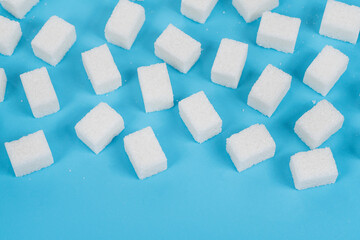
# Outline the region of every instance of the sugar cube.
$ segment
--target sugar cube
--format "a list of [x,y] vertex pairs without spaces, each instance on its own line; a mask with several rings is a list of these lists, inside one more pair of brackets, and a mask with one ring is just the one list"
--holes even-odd
[[75,129],[77,135],[79,139],[89,147],[93,152],[97,154],[103,150],[124,128],[124,122],[122,117],[112,108],[108,104],[101,102],[89,112],[76,124]]
[[330,148],[324,148],[320,149],[311,150],[306,152],[300,152],[292,156],[290,162],[290,168],[293,178],[296,189],[301,190],[313,187],[329,184],[335,183],[338,175],[337,167]]
[[275,8],[279,6],[279,0],[232,0],[232,3],[238,12],[244,19],[247,23],[254,21],[259,18],[260,18],[263,13],[267,11],[270,11]]
[[144,8],[140,5],[126,0],[120,0],[113,11],[111,16],[108,21],[105,28],[105,37],[107,40],[109,42],[125,49],[130,49],[132,46],[138,34],[144,23],[145,19],[145,12]]
[[201,23],[205,23],[207,19],[211,13],[216,4],[217,4],[218,0],[182,0],[181,3],[181,13],[185,16],[193,20],[194,21]]
[[115,63],[108,46],[105,44],[98,47],[92,49],[81,54],[84,67],[95,91],[98,95],[107,93],[113,91],[118,88],[122,85],[122,81],[120,73]]
[[21,27],[20,26],[19,22],[11,20],[2,16],[0,16],[0,33],[1,31],[0,38],[0,54],[6,55],[7,56],[11,56],[19,42],[22,35]]
[[290,17],[267,11],[262,16],[257,36],[256,43],[260,46],[266,48],[270,48],[287,53],[294,53],[297,38],[301,22],[299,18]]
[[6,86],[7,84],[7,80],[5,72],[3,68],[0,68],[0,103],[4,101]]
[[47,69],[43,67],[20,75],[21,81],[24,88],[25,92],[27,98],[33,114],[35,118],[40,118],[53,113],[57,112],[60,108],[57,96],[54,89],[49,76]]
[[164,63],[156,64],[150,66],[140,67],[137,69],[139,81],[143,98],[144,103],[146,112],[151,112],[158,111],[171,108],[174,104],[173,99],[173,93],[169,76],[165,62]]
[[291,84],[292,77],[288,74],[277,68],[269,64],[262,73],[259,78],[255,83],[252,88],[249,94],[247,104],[270,118],[277,108],[280,103],[287,93],[290,88]]
[[155,55],[169,64],[178,70],[183,73],[187,73],[199,58],[201,53],[201,45],[200,43],[171,24],[167,27],[154,43]]
[[199,143],[201,143],[218,134],[222,131],[222,121],[220,117],[202,90],[182,100],[178,103],[180,116],[192,135],[195,140]]
[[76,36],[75,27],[71,24],[60,18],[56,16],[52,16],[44,25],[32,41],[31,44],[34,54],[41,59],[46,62],[55,67],[62,59],[76,41]]
[[14,16],[19,19],[23,19],[25,16],[31,9],[34,6],[40,1],[38,0],[0,0],[2,7],[12,14]]
[[211,80],[215,83],[228,87],[233,88],[237,88],[246,60],[248,51],[248,44],[233,40],[224,38],[222,39],[211,70]]
[[320,146],[324,142],[332,135],[338,131],[342,127],[344,120],[343,115],[330,103],[326,100],[321,100],[323,101],[318,102],[314,107],[300,117],[297,121],[295,125],[294,131],[300,138],[310,149],[314,149]]
[[266,128],[263,124],[255,124],[243,130],[238,133],[234,134],[226,140],[226,149],[230,157],[238,171],[238,173],[252,166],[265,160],[273,157],[275,153],[276,145],[273,139],[270,134]]
[[15,173],[16,177],[19,177],[33,172],[49,166],[53,164],[53,157],[47,141],[43,131],[41,130],[23,137],[17,140],[10,142],[6,142],[5,145],[6,150],[11,162],[13,169]]
[[143,129],[128,135],[124,137],[124,144],[125,150],[132,164],[139,179],[143,179],[151,176],[163,171],[167,169],[167,159],[153,131],[151,127],[147,127]]

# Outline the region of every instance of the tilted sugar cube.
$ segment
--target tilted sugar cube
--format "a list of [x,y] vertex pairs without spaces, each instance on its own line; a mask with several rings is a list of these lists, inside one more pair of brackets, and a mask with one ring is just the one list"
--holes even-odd
[[53,66],[55,66],[62,60],[65,55],[76,41],[76,34],[75,27],[71,24],[60,18],[56,16],[52,16],[44,25],[32,41],[31,44],[34,54],[39,58]]
[[267,11],[270,11],[275,8],[279,6],[279,0],[232,0],[232,4],[247,23],[254,21],[259,18],[260,18],[263,13]]
[[332,135],[338,131],[342,127],[344,120],[343,115],[330,103],[326,100],[323,100],[318,103],[311,109],[300,117],[297,121],[295,125],[294,131],[300,138],[310,149],[314,149],[320,146],[324,142]]
[[0,53],[7,56],[11,56],[19,42],[22,35],[21,27],[20,26],[19,22],[11,20],[0,15]]
[[301,22],[299,18],[290,17],[276,13],[268,12],[263,13],[261,20],[259,28],[257,35],[256,43],[260,46],[266,48],[270,48],[287,53],[294,53],[297,38]]
[[304,77],[303,82],[317,92],[324,96],[326,96],[331,89],[339,79],[346,70],[348,65],[349,59],[347,56],[338,50],[330,46],[325,46],[308,68],[305,73]]
[[0,0],[2,7],[12,14],[14,16],[19,19],[23,19],[25,16],[32,8],[34,6],[40,1],[38,0]]
[[97,95],[108,93],[118,88],[122,85],[122,81],[120,73],[115,63],[108,46],[105,44],[98,47],[92,49],[81,54],[84,67],[95,91]]
[[33,114],[35,118],[40,118],[53,113],[57,112],[60,108],[57,96],[54,89],[49,76],[47,69],[43,67],[20,75],[21,81],[24,88],[25,92],[27,98]]
[[218,134],[222,131],[222,121],[220,117],[208,99],[203,91],[201,91],[190,96],[182,100],[178,103],[180,116],[195,140],[199,143],[201,143],[209,139]]
[[259,111],[270,118],[277,108],[280,103],[287,93],[290,88],[291,84],[292,77],[288,74],[277,68],[269,64],[262,73],[259,78],[255,83],[252,88],[249,94],[247,104],[253,108]]
[[183,73],[187,73],[199,58],[201,53],[201,45],[200,43],[171,24],[167,27],[154,43],[155,55],[169,64],[178,70]]
[[143,179],[151,176],[163,171],[167,169],[167,159],[153,131],[151,127],[147,127],[143,129],[128,135],[124,137],[124,144],[125,150],[130,160],[139,179]]
[[211,71],[211,80],[215,83],[228,87],[233,88],[237,88],[247,57],[248,49],[248,44],[229,39],[222,39],[215,59]]
[[174,104],[173,99],[173,93],[171,83],[165,62],[164,63],[156,64],[150,66],[140,67],[137,69],[139,81],[143,98],[144,103],[146,112],[151,112],[158,111],[171,108]]
[[89,112],[76,124],[75,129],[77,135],[79,139],[89,147],[93,152],[97,154],[103,150],[124,128],[124,122],[122,117],[112,108],[108,104],[101,102]]
[[4,100],[6,87],[7,83],[7,80],[5,72],[3,68],[0,68],[0,102],[3,102]]
[[105,28],[105,37],[107,40],[109,42],[125,49],[130,49],[132,46],[138,34],[144,23],[145,19],[145,12],[144,8],[140,5],[126,0],[120,0],[113,11],[111,16],[108,21]]
[[49,166],[53,164],[53,157],[47,141],[43,131],[41,130],[31,134],[30,134],[19,139],[11,142],[6,142],[5,145],[6,150],[11,162],[13,169],[15,173],[16,177],[19,177],[33,172]]
[[323,148],[321,149],[317,149],[305,152],[300,152],[292,156],[290,162],[290,170],[291,170],[295,186],[296,189],[301,190],[313,187],[329,184],[335,183],[338,175],[337,167],[330,148]]
[[275,153],[276,145],[273,139],[268,131],[264,125],[260,124],[255,124],[243,130],[238,133],[234,134],[226,140],[226,149],[230,157],[238,171],[238,173],[256,164],[265,160],[273,157]]
[[211,13],[216,4],[217,4],[218,0],[182,0],[181,3],[181,13],[185,16],[193,20],[194,21],[201,23],[205,23],[207,19]]

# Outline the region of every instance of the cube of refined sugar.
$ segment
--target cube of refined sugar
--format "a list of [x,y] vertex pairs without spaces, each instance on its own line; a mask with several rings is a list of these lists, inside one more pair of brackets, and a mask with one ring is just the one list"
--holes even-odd
[[34,54],[39,58],[51,65],[55,66],[62,60],[65,55],[76,41],[76,36],[75,27],[71,24],[60,18],[56,16],[52,16],[44,25],[32,41],[31,44]]
[[93,152],[97,154],[103,150],[124,128],[124,122],[122,117],[112,108],[108,104],[101,102],[89,112],[76,124],[75,129],[77,135],[79,139],[89,147]]
[[0,33],[1,31],[0,38],[0,53],[7,56],[11,56],[19,42],[22,35],[21,27],[20,26],[19,22],[11,20],[2,16],[0,16]]
[[324,96],[326,96],[331,89],[339,79],[346,70],[348,65],[349,59],[347,56],[338,50],[330,46],[325,46],[308,68],[305,73],[304,77],[303,82],[317,92]]
[[207,19],[211,13],[216,4],[217,4],[218,0],[182,0],[181,3],[181,13],[185,16],[197,22],[201,23],[205,23]]
[[290,17],[276,13],[269,12],[265,12],[262,16],[259,28],[257,35],[256,43],[260,46],[266,48],[270,48],[287,53],[294,53],[297,38],[301,22],[299,18]]
[[12,14],[14,16],[19,19],[23,19],[25,16],[31,9],[34,6],[40,1],[38,0],[0,0],[2,7]]
[[167,169],[167,159],[153,131],[151,127],[147,127],[143,129],[128,135],[124,137],[124,144],[125,150],[130,160],[139,179],[143,179],[151,176],[163,171]]
[[3,68],[0,68],[0,102],[3,102],[4,100],[6,87],[7,83],[7,80],[5,72]]
[[277,68],[269,64],[262,73],[259,78],[255,83],[252,88],[249,94],[247,104],[253,108],[259,111],[270,118],[277,108],[280,103],[287,93],[290,88],[291,84],[292,77],[288,74]]
[[171,83],[165,62],[164,63],[156,64],[150,66],[140,67],[137,69],[139,81],[143,98],[144,103],[146,112],[151,112],[158,111],[171,108],[174,104],[173,99],[173,93]]
[[122,81],[120,73],[115,63],[108,46],[105,44],[98,47],[92,49],[81,54],[84,67],[95,91],[97,95],[107,93],[113,91],[118,88],[122,85]]
[[25,92],[27,98],[33,114],[35,118],[40,118],[53,113],[57,112],[60,108],[57,96],[54,89],[49,76],[47,69],[43,67],[20,75],[21,81],[24,88]]
[[232,3],[238,12],[244,19],[247,23],[254,21],[259,18],[260,18],[263,13],[267,11],[270,11],[275,8],[279,6],[279,0],[255,0],[257,1],[251,0],[232,0]]
[[300,152],[292,156],[290,162],[290,170],[291,170],[295,186],[296,189],[300,190],[308,188],[315,187],[323,185],[335,183],[338,175],[337,167],[330,148],[325,148],[321,149],[317,149],[305,152]]
[[134,42],[138,34],[144,23],[145,19],[145,12],[144,8],[140,5],[126,0],[120,0],[113,11],[111,16],[108,21],[105,28],[105,37],[107,41],[111,43],[126,49],[130,49]]
[[171,24],[167,27],[154,43],[155,55],[169,64],[178,70],[183,73],[187,73],[199,58],[201,53],[201,45],[200,43]]
[[211,80],[215,83],[228,87],[233,88],[237,88],[247,57],[248,49],[248,44],[229,39],[222,39],[215,59],[211,71]]
[[195,140],[199,143],[201,143],[209,139],[218,134],[222,131],[222,121],[220,117],[202,90],[182,100],[178,103],[180,116]]
[[330,103],[326,100],[323,100],[318,103],[311,109],[300,117],[297,121],[295,125],[294,131],[307,146],[311,149],[317,148],[324,142],[332,135],[338,131],[342,127],[344,120],[343,115]]
[[11,162],[13,169],[15,173],[16,177],[19,177],[33,172],[49,166],[53,164],[53,157],[47,141],[43,131],[41,130],[23,137],[17,140],[10,142],[6,142],[5,145],[6,150]]
[[266,128],[263,124],[255,124],[243,130],[238,133],[234,134],[226,140],[226,149],[230,157],[238,171],[238,173],[256,164],[265,160],[273,157],[275,153],[276,145],[273,139],[270,134]]

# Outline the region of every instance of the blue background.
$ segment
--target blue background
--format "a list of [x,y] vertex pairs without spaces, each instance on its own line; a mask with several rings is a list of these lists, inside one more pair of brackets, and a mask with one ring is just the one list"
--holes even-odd
[[[95,95],[82,64],[80,53],[105,43],[104,27],[115,5],[116,0],[71,0],[51,1],[41,0],[21,22],[23,36],[12,57],[0,56],[0,67],[5,68],[8,79],[5,101],[0,106],[0,239],[144,239],[227,239],[231,238],[256,239],[270,238],[277,239],[358,239],[360,219],[360,162],[359,158],[360,82],[360,54],[359,46],[327,38],[318,34],[326,0],[280,0],[280,5],[274,12],[301,18],[302,22],[294,55],[258,47],[255,42],[260,19],[247,25],[232,6],[230,0],[220,0],[205,24],[195,23],[180,14],[180,0],[153,0],[137,1],[146,9],[146,21],[130,51],[108,44],[123,78],[123,86],[114,92],[100,96]],[[329,43],[350,57],[348,69],[326,98],[345,116],[344,127],[321,146],[331,147],[338,166],[339,176],[336,184],[302,191],[295,190],[288,164],[291,154],[309,149],[293,132],[295,121],[323,97],[302,83],[305,70],[321,49]],[[186,76],[168,66],[176,103],[174,108],[149,114],[145,113],[136,71],[137,67],[162,62],[154,54],[153,43],[170,22],[202,43],[203,52],[199,60]],[[277,145],[276,156],[240,173],[236,171],[225,149],[226,138],[255,123],[265,123]],[[96,155],[76,137],[74,126],[88,111],[101,101],[107,102],[123,116],[126,128],[101,154]],[[151,125],[168,159],[168,170],[143,181],[138,179],[124,150],[123,136]],[[14,140],[40,129],[44,130],[55,160],[52,166],[41,171],[19,178],[15,177],[3,143]],[[223,133],[202,144],[196,143],[179,117],[177,101],[203,89],[223,120]],[[75,44],[57,67],[52,67],[34,56],[30,43],[47,19],[53,15],[57,15],[75,25],[78,37]],[[292,87],[273,116],[269,119],[246,105],[248,92],[267,64],[275,65],[293,76]],[[210,71],[220,40],[225,37],[249,43],[249,55],[238,87],[235,91],[210,82]],[[43,66],[47,67],[61,106],[58,113],[39,119],[33,117],[19,78],[20,74]],[[2,7],[0,14],[13,19]],[[355,0],[346,3],[357,4]]]

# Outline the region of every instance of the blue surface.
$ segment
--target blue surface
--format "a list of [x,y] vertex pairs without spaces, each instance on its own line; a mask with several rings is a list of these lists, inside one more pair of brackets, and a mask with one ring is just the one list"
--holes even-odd
[[[113,8],[116,4],[116,0],[72,0],[50,1],[42,0],[21,22],[23,36],[12,57],[0,56],[0,67],[4,67],[9,78],[5,101],[0,106],[0,239],[128,239],[227,239],[231,238],[254,239],[358,239],[360,219],[360,162],[359,158],[360,84],[360,51],[358,46],[320,36],[318,32],[326,0],[280,0],[280,5],[275,12],[301,18],[302,23],[294,55],[260,48],[255,42],[259,20],[247,25],[228,0],[220,0],[205,25],[193,22],[180,14],[180,0],[152,0],[138,1],[146,9],[146,21],[130,51],[108,44],[124,80],[122,88],[102,96],[95,95],[82,64],[80,53],[105,43],[104,28]],[[326,44],[334,46],[350,57],[348,69],[326,98],[344,114],[345,120],[343,128],[322,145],[331,147],[338,166],[339,176],[336,184],[302,191],[295,190],[288,164],[291,154],[308,149],[293,131],[295,121],[323,97],[302,83],[303,74],[310,63]],[[161,62],[153,53],[153,43],[170,22],[202,43],[203,52],[199,60],[187,75],[168,67],[176,102],[203,89],[223,120],[223,133],[200,145],[195,142],[179,117],[177,105],[169,110],[149,114],[145,113],[136,72],[137,67]],[[276,156],[241,173],[237,172],[225,150],[225,141],[227,137],[255,123],[265,123],[277,145]],[[100,154],[96,155],[75,136],[74,125],[100,101],[106,102],[117,110],[124,118],[126,129]],[[145,180],[139,181],[123,148],[123,136],[150,125],[153,128],[168,158],[168,170]],[[44,130],[55,160],[52,166],[41,171],[19,178],[15,177],[3,143],[14,140],[40,129]],[[75,44],[57,67],[52,67],[34,56],[29,44],[47,19],[53,15],[58,15],[76,26],[78,38]],[[247,95],[263,69],[270,63],[293,75],[292,87],[273,116],[267,118],[246,105]],[[213,84],[210,80],[210,71],[220,40],[225,37],[249,43],[249,54],[238,89],[234,90]],[[39,119],[33,118],[19,78],[20,74],[43,66],[47,67],[62,108],[58,113]],[[5,10],[0,9],[0,14],[13,19]],[[356,0],[345,2],[355,4]]]

